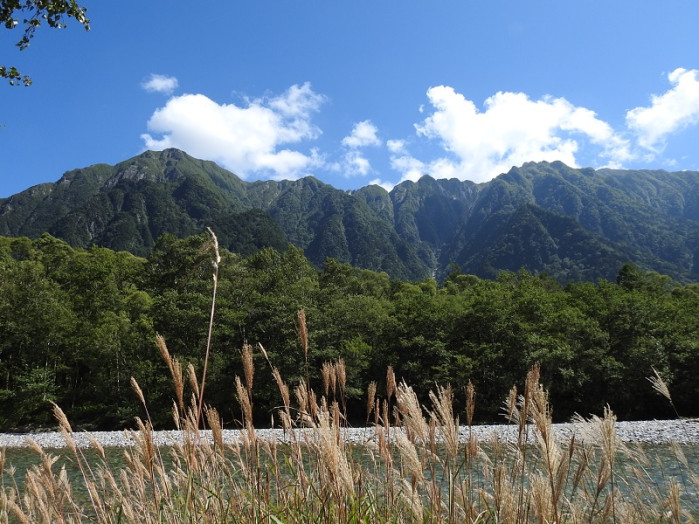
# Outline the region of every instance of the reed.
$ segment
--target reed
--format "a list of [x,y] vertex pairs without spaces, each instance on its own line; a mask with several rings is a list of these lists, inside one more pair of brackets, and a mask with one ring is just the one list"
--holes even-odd
[[[98,459],[87,459],[75,442],[75,435],[65,415],[56,406],[55,415],[73,461],[80,467],[81,477],[71,483],[64,470],[55,468],[57,458],[30,441],[29,446],[40,458],[40,464],[26,472],[26,488],[20,493],[5,470],[0,501],[0,522],[274,522],[693,522],[698,507],[684,493],[699,489],[696,476],[691,476],[691,463],[677,445],[677,466],[688,469],[691,487],[672,481],[661,487],[646,476],[647,458],[619,443],[615,430],[615,416],[608,408],[602,417],[577,418],[578,436],[563,441],[552,431],[550,406],[544,388],[531,384],[516,404],[518,440],[510,443],[495,438],[480,442],[472,432],[463,437],[453,407],[451,387],[437,387],[424,407],[407,383],[396,384],[394,413],[387,412],[388,400],[376,398],[375,388],[371,388],[367,399],[374,417],[371,439],[363,446],[349,446],[342,434],[348,429],[340,403],[323,395],[309,395],[305,382],[296,388],[297,402],[292,404],[287,385],[277,371],[273,370],[281,401],[278,416],[289,437],[283,442],[259,440],[252,418],[251,370],[246,368],[245,378],[236,378],[235,390],[240,412],[241,435],[234,444],[224,444],[220,417],[213,408],[203,408],[210,434],[204,436],[197,417],[201,399],[193,393],[189,406],[182,412],[179,398],[173,402],[173,415],[183,439],[171,448],[156,447],[150,422],[137,420],[138,428],[130,433],[135,445],[124,450],[124,467],[114,470],[106,462],[104,449],[92,438]],[[134,380],[140,401],[147,402]],[[630,466],[619,466],[621,455]],[[74,494],[79,490],[88,495],[80,498]],[[476,394],[471,390],[469,408]]]

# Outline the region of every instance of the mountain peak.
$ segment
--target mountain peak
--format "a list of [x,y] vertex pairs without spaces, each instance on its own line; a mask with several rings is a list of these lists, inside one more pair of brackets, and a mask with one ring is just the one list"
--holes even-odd
[[443,276],[453,262],[464,272],[491,277],[497,269],[525,267],[533,272],[547,272],[559,280],[611,278],[626,261],[686,281],[699,280],[699,172],[684,172],[573,169],[560,162],[529,162],[482,184],[454,179],[436,179],[428,175],[396,185],[390,193],[376,186],[342,192],[312,176],[292,181],[245,182],[213,162],[197,159],[178,149],[171,148],[160,151],[147,151],[113,166],[99,164],[65,173],[57,183],[39,185],[0,201],[0,235],[37,237],[46,231],[80,248],[95,244],[144,255],[163,232],[185,237],[213,226],[223,246],[242,253],[268,244],[282,249],[287,240],[300,248],[319,267],[328,256],[363,268],[386,272],[396,278],[418,280],[430,275]]

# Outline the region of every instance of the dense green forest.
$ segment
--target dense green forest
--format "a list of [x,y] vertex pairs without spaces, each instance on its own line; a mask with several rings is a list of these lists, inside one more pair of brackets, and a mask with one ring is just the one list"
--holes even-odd
[[[255,412],[261,424],[269,424],[281,400],[272,378],[270,363],[292,384],[307,377],[316,389],[322,392],[322,363],[344,359],[348,386],[347,408],[352,423],[361,425],[365,417],[364,393],[371,381],[377,381],[379,397],[385,389],[387,366],[423,395],[436,384],[452,383],[461,403],[465,386],[470,379],[477,389],[477,421],[500,421],[503,402],[511,386],[520,382],[532,364],[539,361],[558,421],[578,414],[600,413],[608,403],[621,419],[673,417],[671,406],[653,391],[647,379],[656,368],[669,383],[676,407],[682,415],[697,415],[699,392],[699,284],[677,284],[668,277],[627,264],[620,268],[617,280],[563,284],[547,276],[524,272],[503,272],[492,281],[461,273],[455,266],[442,285],[430,279],[414,284],[328,259],[320,271],[295,246],[281,252],[269,247],[245,257],[224,251],[220,267],[212,351],[207,380],[207,399],[232,427],[239,416],[234,395],[234,376],[242,375],[241,348],[246,342],[255,346]],[[151,418],[161,427],[169,427],[173,393],[167,369],[155,344],[156,332],[164,337],[171,353],[200,372],[204,355],[213,287],[211,242],[206,234],[179,239],[164,234],[146,259],[100,247],[74,248],[46,233],[37,239],[0,237],[0,430],[52,427],[50,401],[60,404],[76,427],[90,429],[120,428],[131,425],[134,417],[145,415],[129,385],[134,376],[147,396]],[[308,363],[297,339],[296,315],[303,308],[309,331]],[[266,348],[268,362],[256,344]]]

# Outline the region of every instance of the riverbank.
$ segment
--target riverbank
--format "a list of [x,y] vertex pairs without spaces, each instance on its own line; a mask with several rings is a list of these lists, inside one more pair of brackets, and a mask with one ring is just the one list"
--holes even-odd
[[[699,420],[661,420],[616,422],[617,437],[624,442],[632,442],[658,444],[673,442],[691,444],[699,444]],[[0,449],[7,448],[27,447],[29,438],[44,448],[61,448],[67,446],[64,438],[59,432],[39,432],[20,434],[0,434]],[[513,442],[517,440],[517,427],[513,425],[480,425],[471,427],[471,432],[481,441],[489,440],[495,432],[501,441]],[[128,431],[90,432],[92,437],[104,447],[126,447],[134,444],[133,435]],[[362,445],[375,441],[375,428],[367,428],[347,428],[342,430],[342,434],[348,443]],[[576,438],[584,438],[581,424],[576,423],[553,424],[555,434],[561,439],[568,439],[575,434]],[[154,440],[157,445],[166,446],[182,441],[182,434],[178,431],[154,431]],[[259,439],[289,442],[291,438],[290,434],[280,429],[257,429],[256,433]],[[223,430],[223,441],[227,444],[233,444],[241,439],[241,432],[237,430]],[[72,436],[77,447],[90,447],[90,439],[86,433],[76,433]],[[460,431],[460,440],[465,443],[469,437],[469,427],[461,426]],[[307,429],[297,429],[295,435],[298,440],[303,440],[305,432],[312,432]],[[202,431],[200,436],[210,441],[212,437],[210,431]]]

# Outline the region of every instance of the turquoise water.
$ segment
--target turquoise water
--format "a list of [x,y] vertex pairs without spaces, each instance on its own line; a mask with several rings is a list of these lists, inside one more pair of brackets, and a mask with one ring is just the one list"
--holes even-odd
[[[631,447],[636,457],[644,455],[647,460],[639,461],[619,455],[615,467],[615,483],[622,492],[634,489],[638,483],[649,485],[657,492],[665,494],[662,498],[666,498],[671,481],[677,482],[681,489],[681,498],[684,508],[693,515],[699,516],[699,496],[690,478],[690,472],[699,472],[699,444],[679,446],[688,461],[686,466],[677,457],[671,446],[664,444],[639,444]],[[24,482],[27,469],[40,464],[41,458],[34,452],[25,448],[6,448],[5,453],[5,465],[0,480],[0,487],[6,490],[13,487],[21,493],[24,488]],[[87,502],[87,495],[83,486],[82,474],[69,450],[63,448],[45,450],[47,454],[58,457],[52,471],[57,472],[64,468],[69,476],[74,494],[79,501]],[[113,472],[126,467],[125,448],[106,448],[106,461]],[[83,453],[91,467],[102,464],[102,460],[94,450],[84,449]],[[161,448],[162,455],[167,465],[169,454],[167,448]],[[362,452],[360,447],[355,449],[354,458],[361,460]],[[483,479],[475,479],[476,485],[482,483]]]

